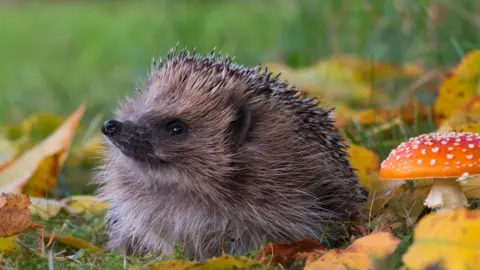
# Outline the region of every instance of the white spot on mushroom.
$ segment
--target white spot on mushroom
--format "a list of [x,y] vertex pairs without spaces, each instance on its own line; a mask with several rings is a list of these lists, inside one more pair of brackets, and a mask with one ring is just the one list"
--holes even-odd
[[426,155],[426,151],[427,150],[423,149],[421,150],[421,154]]
[[451,147],[446,148],[449,150],[447,151],[451,151],[455,148]]
[[469,144],[468,147],[470,148],[474,148],[475,147],[474,144]]
[[447,159],[453,159],[454,157],[454,155],[452,154],[448,154],[446,155]]
[[421,165],[422,164],[422,160],[420,158],[418,161],[417,159],[417,164]]
[[436,153],[437,152],[439,151],[439,147],[434,147],[433,149],[432,147],[432,152]]
[[430,161],[430,165],[433,166],[436,164],[436,160],[434,159],[433,159]]
[[469,175],[469,173],[467,172],[464,173],[456,180],[463,183],[464,184],[466,184],[466,181]]
[[[467,155],[466,158],[468,159],[472,159],[473,157],[473,155]],[[377,164],[378,164],[378,163],[377,162]]]

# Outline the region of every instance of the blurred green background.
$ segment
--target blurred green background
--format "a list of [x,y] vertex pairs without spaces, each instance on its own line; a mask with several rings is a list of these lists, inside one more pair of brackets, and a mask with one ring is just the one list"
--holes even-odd
[[360,57],[396,63],[418,62],[432,68],[456,64],[464,52],[477,47],[480,42],[480,0],[398,0],[392,1],[370,0],[361,1],[343,0],[291,1],[287,0],[241,1],[204,0],[150,1],[0,1],[0,124],[17,122],[32,113],[45,112],[68,115],[86,98],[89,103],[86,120],[101,112],[107,118],[119,99],[144,82],[152,59],[165,54],[169,48],[178,43],[180,47],[196,47],[199,52],[209,52],[214,46],[220,51],[235,56],[236,60],[248,65],[282,61],[294,67],[306,66],[321,58],[337,53],[352,53]]

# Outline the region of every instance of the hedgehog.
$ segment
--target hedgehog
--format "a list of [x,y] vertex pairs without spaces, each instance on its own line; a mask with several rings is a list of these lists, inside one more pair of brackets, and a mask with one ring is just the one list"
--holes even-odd
[[307,238],[311,238],[330,247],[335,247],[345,242],[349,236],[348,225],[360,219],[367,195],[348,159],[348,143],[334,128],[334,109],[321,105],[317,98],[308,98],[301,89],[280,79],[280,74],[274,75],[261,66],[248,67],[235,63],[233,58],[213,50],[203,55],[187,48],[179,50],[175,46],[164,57],[153,63],[143,87],[120,101],[112,119],[105,121],[101,128],[105,141],[105,157],[94,177],[94,183],[98,184],[98,196],[109,203],[106,215],[108,248],[129,255],[151,254],[168,256],[179,247],[188,258],[201,260],[224,254],[239,255],[254,251],[271,242],[291,243]]

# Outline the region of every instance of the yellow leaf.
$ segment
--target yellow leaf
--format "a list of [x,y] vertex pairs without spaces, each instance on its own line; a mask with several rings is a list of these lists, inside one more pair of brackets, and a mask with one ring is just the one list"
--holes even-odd
[[395,193],[394,191],[404,183],[404,181],[384,181],[379,178],[380,160],[377,155],[377,154],[372,151],[361,146],[349,143],[349,147],[348,152],[351,165],[358,177],[361,185],[368,191],[369,197],[366,205],[369,209],[370,212],[375,213],[383,207],[386,201],[390,200]]
[[322,97],[323,103],[328,103],[333,101],[342,102],[353,102],[368,103],[371,91],[370,85],[364,84],[356,79],[352,70],[347,67],[342,66],[334,62],[327,60],[320,61],[309,67],[298,69],[292,69],[284,64],[276,63],[271,63],[267,64],[269,71],[276,73],[282,73],[280,79],[285,80],[299,88],[307,90],[309,96],[314,97]]
[[108,203],[101,201],[97,197],[89,195],[74,195],[76,196],[66,197],[59,201],[55,200],[35,197],[30,198],[31,202],[30,209],[30,213],[33,215],[39,215],[43,219],[47,220],[59,214],[59,212],[63,209],[71,214],[83,214],[85,217],[92,214],[102,213],[107,207]]
[[[180,260],[170,260],[161,262],[147,268],[145,269],[156,270],[160,270],[164,269],[173,270],[196,269],[194,270],[221,269],[246,269],[260,264],[257,261],[249,259],[245,257],[221,256],[219,257],[215,257],[205,262],[184,261]],[[142,269],[137,266],[130,268],[131,270],[138,269]]]
[[474,210],[458,209],[447,212],[430,214],[422,219],[415,228],[414,235],[414,243],[403,257],[404,264],[410,269],[426,269],[426,267],[437,263],[441,263],[444,269],[460,270],[465,269],[477,269],[480,264],[480,250],[479,246],[480,238],[480,210]]
[[440,88],[438,97],[434,106],[434,110],[436,121],[441,124],[446,119],[452,116],[460,106],[478,94],[479,90],[480,68],[480,50],[468,53],[452,73],[445,77]]
[[14,242],[18,240],[18,236],[16,235],[14,236],[4,238],[0,237],[0,251],[9,250],[16,250],[18,247],[16,243]]
[[0,138],[0,169],[6,165],[10,160],[14,158],[16,151],[14,147],[11,142],[8,141],[8,140],[1,137]]
[[82,213],[86,216],[91,214],[95,214],[103,212],[108,206],[108,203],[100,200],[96,196],[82,195],[77,195],[62,199],[61,203],[66,206],[65,209],[70,212],[75,214]]
[[368,59],[360,59],[352,55],[335,55],[330,58],[329,61],[350,69],[354,70],[355,77],[359,80],[363,82],[368,84],[372,84],[378,80],[382,80],[394,77],[410,77],[419,75],[422,71],[422,68],[417,65],[413,64],[407,64],[403,66],[398,66],[384,62]]
[[28,135],[33,142],[38,142],[44,139],[54,132],[58,127],[60,127],[65,120],[63,117],[49,114],[45,113],[41,113],[39,114],[35,114],[30,117],[26,119],[20,124],[24,126],[23,131],[29,134]]
[[[43,194],[52,186],[52,173],[57,176],[68,154],[72,139],[85,110],[85,103],[83,103],[66,121],[61,127],[35,147],[24,153],[14,163],[0,171],[0,191],[19,193],[23,192],[27,194],[30,192],[34,195]],[[22,189],[26,186],[27,190]],[[28,183],[30,181],[35,183]]]
[[43,233],[44,239],[48,239],[52,237],[52,236],[59,242],[65,245],[67,245],[77,249],[85,249],[92,253],[103,252],[107,250],[100,248],[85,240],[71,236],[72,235],[61,236],[45,232]]
[[56,216],[61,210],[63,206],[64,205],[60,202],[55,200],[42,198],[37,198],[31,197],[30,200],[31,201],[30,208],[30,214],[33,215],[37,215],[41,217],[42,219],[47,220],[51,218]]
[[390,233],[384,232],[380,232],[363,237],[353,242],[348,248],[341,250],[334,249],[329,251],[317,260],[305,266],[304,270],[323,269],[329,270],[334,269],[357,269],[361,270],[374,269],[372,259],[380,260],[384,259],[393,253],[399,244],[400,240],[396,238]]
[[10,237],[21,233],[27,231],[31,231],[41,227],[39,225],[31,220],[29,214],[29,200],[28,196],[24,195],[8,195],[3,192],[0,198],[0,237]]
[[380,160],[377,155],[377,154],[372,151],[361,146],[350,143],[349,145],[348,152],[351,164],[359,178],[360,183],[369,190],[373,189],[372,188],[372,181],[378,181],[377,175],[374,173],[379,171],[380,167]]
[[168,260],[156,264],[150,267],[147,268],[133,267],[129,270],[140,269],[161,270],[163,269],[168,270],[175,270],[192,269],[199,263],[194,261],[174,260]]
[[360,184],[364,187],[371,193],[376,192],[376,196],[379,197],[383,194],[400,185],[404,183],[401,181],[391,182],[380,180],[379,175],[380,164],[380,160],[377,155],[377,154],[372,151],[361,146],[349,143],[349,147],[348,151],[349,157],[351,164],[355,171],[359,179]]
[[41,140],[45,138],[61,125],[64,120],[63,117],[58,116],[45,113],[37,113],[23,120],[20,124],[16,125],[9,125],[4,128],[4,134],[11,140],[16,140],[22,137],[27,137],[32,140],[37,141]]
[[62,159],[64,152],[60,150],[59,152],[49,156],[45,156],[40,162],[34,172],[29,179],[25,184],[22,189],[22,193],[27,194],[31,196],[36,196],[40,197],[45,196],[48,191],[55,187],[58,173],[60,172],[62,163],[61,159]]
[[69,161],[69,164],[73,166],[88,165],[95,165],[99,158],[104,156],[104,151],[103,144],[104,140],[101,134],[93,137],[89,140],[83,145],[76,147],[72,152],[72,156]]
[[447,119],[441,124],[437,131],[440,132],[459,131],[480,132],[480,95],[475,96],[467,102],[463,104]]

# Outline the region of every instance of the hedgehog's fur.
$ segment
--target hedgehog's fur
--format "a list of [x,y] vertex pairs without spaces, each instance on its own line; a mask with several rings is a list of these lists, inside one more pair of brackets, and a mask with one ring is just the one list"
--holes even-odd
[[[176,243],[192,258],[202,259],[227,253],[238,254],[255,250],[270,241],[289,242],[311,237],[334,247],[348,237],[345,225],[361,212],[366,198],[365,190],[360,186],[348,160],[344,140],[334,131],[332,109],[320,108],[316,100],[304,98],[298,90],[261,68],[247,68],[233,64],[230,58],[225,59],[213,52],[204,57],[184,49],[178,54],[172,48],[165,60],[154,64],[145,87],[119,106],[115,117],[125,125],[124,134],[116,139],[106,139],[106,162],[95,176],[95,182],[100,184],[99,195],[111,203],[107,212],[109,247],[130,254],[160,253],[168,255]],[[172,119],[181,119],[188,127],[188,135],[179,138],[166,136],[163,123]]]

